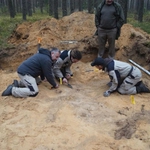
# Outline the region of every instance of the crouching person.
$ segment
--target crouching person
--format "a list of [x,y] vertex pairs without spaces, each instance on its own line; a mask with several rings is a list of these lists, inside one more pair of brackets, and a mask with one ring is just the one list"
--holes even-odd
[[129,94],[146,93],[150,93],[150,90],[144,84],[141,80],[142,74],[140,70],[136,67],[129,64],[125,62],[120,61],[111,59],[112,58],[105,58],[105,59],[98,57],[100,58],[96,58],[91,64],[91,66],[94,66],[100,70],[103,70],[108,73],[109,76],[111,81],[110,80],[109,84],[108,84],[110,88],[106,91],[105,91],[103,95],[106,97],[107,97],[112,93],[115,91],[117,91],[121,94]]
[[73,74],[71,70],[71,67],[73,63],[77,63],[80,59],[81,61],[82,56],[81,52],[78,50],[65,50],[61,52],[60,56],[56,62],[54,66],[54,74],[57,80],[58,78],[58,80],[62,79],[63,83],[67,83],[68,81],[71,77],[72,75],[73,77]]
[[39,75],[40,76],[42,81],[43,80],[46,78],[49,83],[54,87],[52,88],[57,88],[58,86],[55,81],[52,70],[54,62],[59,58],[60,54],[60,50],[56,49],[58,48],[53,48],[50,50],[45,49],[41,48],[40,50],[39,48],[39,53],[37,53],[32,56],[26,60],[19,66],[17,71],[18,75],[21,80],[19,82],[16,80],[14,80],[13,84],[9,85],[6,89],[2,94],[2,96],[7,96],[12,95],[16,97],[24,97],[24,98],[29,96],[33,97],[37,95],[39,91],[36,80],[36,79]]

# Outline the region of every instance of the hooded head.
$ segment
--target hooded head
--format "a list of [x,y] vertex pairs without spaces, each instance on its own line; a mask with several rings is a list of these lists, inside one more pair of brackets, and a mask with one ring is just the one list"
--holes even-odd
[[105,63],[103,58],[97,57],[91,64],[91,66],[100,66],[98,65],[105,67]]

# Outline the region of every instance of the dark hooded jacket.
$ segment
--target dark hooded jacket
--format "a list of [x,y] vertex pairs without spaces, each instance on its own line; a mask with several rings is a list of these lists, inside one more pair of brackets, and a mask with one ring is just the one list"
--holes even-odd
[[43,80],[45,76],[47,80],[54,88],[56,86],[56,82],[55,82],[52,70],[53,66],[53,62],[54,63],[51,57],[51,53],[50,51],[46,49],[40,48],[38,53],[35,54],[23,62],[18,68],[17,72],[22,75],[26,75],[26,74],[30,75],[35,78],[39,76],[44,77],[42,78]]
[[[124,24],[125,20],[124,13],[122,8],[120,4],[116,2],[113,2],[113,4],[115,8],[116,12],[117,24],[117,30],[116,39],[118,39],[120,35],[122,25]],[[104,5],[105,5],[105,1],[107,0],[103,0],[101,4],[100,2],[100,4],[97,8],[95,15],[95,25],[98,29],[98,27],[100,24],[101,15],[101,11]]]

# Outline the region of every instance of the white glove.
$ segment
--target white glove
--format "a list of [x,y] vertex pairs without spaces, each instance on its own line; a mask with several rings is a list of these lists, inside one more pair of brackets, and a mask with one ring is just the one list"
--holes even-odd
[[63,83],[68,83],[68,80],[65,78],[63,78]]
[[110,96],[111,92],[107,90],[107,92],[106,90],[103,94],[104,97],[106,97]]

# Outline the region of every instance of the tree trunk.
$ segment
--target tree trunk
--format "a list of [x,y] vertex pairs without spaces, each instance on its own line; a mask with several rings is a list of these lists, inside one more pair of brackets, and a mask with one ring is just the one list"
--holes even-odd
[[83,0],[79,0],[79,11],[83,11]]
[[140,0],[139,3],[138,17],[138,21],[141,22],[143,22],[143,18],[144,4],[144,0]]
[[22,12],[23,20],[26,20],[27,7],[26,6],[26,0],[22,0]]
[[128,4],[129,2],[128,9],[131,13],[132,11],[133,13],[134,5],[133,0],[129,0]]
[[32,0],[27,0],[28,15],[31,16],[32,16],[32,8],[31,5],[32,7],[31,1]]
[[74,5],[74,0],[70,0],[70,12],[73,13],[74,11],[75,6]]
[[119,0],[119,2],[122,7],[124,13],[125,19],[125,24],[127,22],[127,18],[128,4],[128,0]]
[[16,14],[16,0],[13,0],[13,5],[14,17]]
[[147,0],[147,6],[146,7],[149,12],[150,9],[150,0]]
[[88,11],[90,14],[94,13],[94,9],[92,8],[94,7],[93,0],[88,0]]
[[67,16],[67,0],[62,0],[62,12],[63,16]]
[[134,19],[137,20],[138,20],[138,15],[139,5],[139,1],[140,1],[142,0],[138,0],[134,1]]
[[13,4],[12,0],[8,0],[8,7],[11,19],[12,18],[16,17],[15,16],[13,5]]
[[83,6],[83,10],[87,9],[87,0],[82,0],[83,2],[82,1]]
[[53,7],[54,9],[54,0],[49,0],[49,16],[53,16],[54,12],[53,14],[54,10]]
[[98,4],[99,6],[99,1],[98,0],[94,0],[94,8],[97,9]]
[[43,12],[43,0],[39,0],[40,10],[42,14]]
[[54,16],[57,20],[59,18],[58,15],[58,0],[54,0]]
[[35,13],[35,0],[33,0],[32,6],[33,10],[33,13]]

